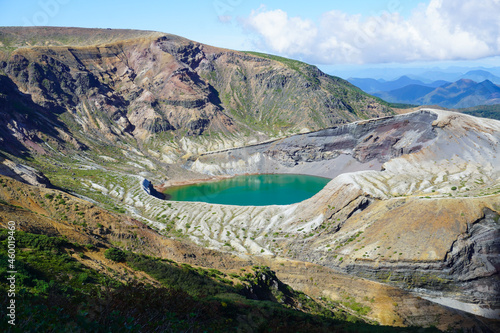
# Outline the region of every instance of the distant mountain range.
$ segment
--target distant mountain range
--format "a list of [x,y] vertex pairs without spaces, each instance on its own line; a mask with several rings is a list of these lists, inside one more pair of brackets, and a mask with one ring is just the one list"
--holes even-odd
[[481,82],[485,80],[488,80],[496,84],[500,84],[500,78],[498,72],[493,70],[489,71],[483,70],[469,70],[465,74],[457,72],[430,71],[419,74],[413,75],[408,75],[410,78],[428,83],[438,80],[444,80],[449,82],[453,82],[457,81],[461,79],[469,79],[477,82]]
[[366,92],[374,95],[392,103],[401,103],[423,105],[437,105],[452,108],[463,108],[472,107],[480,105],[489,105],[500,104],[500,78],[489,72],[482,70],[473,70],[459,76],[456,81],[451,82],[443,80],[438,80],[427,83],[414,77],[404,76],[392,81],[379,80],[368,78],[351,78],[348,81]]
[[448,83],[436,88],[414,84],[408,85],[404,87],[386,92],[374,93],[372,94],[392,103],[402,103],[422,105],[437,105],[450,108],[464,108],[482,105],[489,105],[500,104],[500,86],[494,84],[488,80],[483,81],[479,83],[468,79],[462,79],[452,83]]
[[[357,69],[337,67],[331,69],[325,68],[325,70],[330,70],[332,74],[346,79],[351,78],[370,78],[379,79],[383,82],[388,81],[392,81],[402,76],[407,76],[413,79],[428,83],[439,80],[444,80],[449,82],[453,82],[463,78],[468,78],[478,82],[488,79],[496,84],[500,83],[488,77],[490,73],[495,76],[500,77],[500,66],[496,67],[459,67],[455,66],[446,68],[412,67],[397,67],[385,66],[387,67],[368,68],[364,67]],[[472,75],[482,72],[487,72],[482,74],[488,75],[481,79],[467,76]]]
[[448,81],[440,80],[429,83],[426,83],[420,80],[416,79],[410,77],[405,75],[397,79],[392,81],[378,80],[370,78],[352,78],[348,79],[349,82],[358,87],[364,91],[371,94],[376,93],[382,92],[386,92],[402,88],[411,85],[417,85],[427,87],[436,88],[444,84],[449,83]]

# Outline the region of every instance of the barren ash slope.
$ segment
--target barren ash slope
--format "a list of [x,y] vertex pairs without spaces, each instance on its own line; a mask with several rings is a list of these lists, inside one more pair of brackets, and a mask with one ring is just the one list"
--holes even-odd
[[[379,323],[403,326],[473,327],[475,322],[459,309],[498,321],[500,305],[499,257],[500,167],[499,158],[500,122],[430,108],[395,116],[389,107],[342,80],[322,73],[314,66],[278,57],[220,49],[158,32],[40,27],[36,28],[0,28],[0,110],[1,174],[38,187],[54,186],[102,208],[145,223],[153,227],[155,255],[166,257],[176,254],[160,248],[172,237],[209,258],[201,249],[224,252],[241,259],[224,265],[237,267],[239,260],[266,263],[286,282],[317,297],[341,299],[347,285],[363,300],[364,285],[377,301],[366,317]],[[311,174],[333,178],[314,198],[293,205],[258,207],[163,201],[147,194],[141,185],[144,178],[165,186],[189,180],[263,172]],[[35,199],[18,185],[0,187],[0,202],[28,209],[23,228],[43,233],[45,227],[33,227],[28,221],[51,219],[51,232],[87,239],[104,237],[102,227],[81,227],[78,214],[70,224],[68,212],[41,197]],[[110,226],[108,231],[115,244],[130,246],[136,251],[150,252],[137,234],[122,233]],[[10,205],[2,216],[2,225],[20,213]],[[420,296],[447,305],[447,308],[423,301]],[[99,214],[84,215],[97,224]],[[216,260],[205,260],[206,265],[217,265]],[[399,302],[393,302],[395,294],[402,295]],[[179,257],[190,261],[189,253]]]

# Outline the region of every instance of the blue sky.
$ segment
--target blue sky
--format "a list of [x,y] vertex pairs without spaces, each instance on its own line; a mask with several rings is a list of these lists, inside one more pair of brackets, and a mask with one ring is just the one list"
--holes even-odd
[[[240,22],[249,16],[252,10],[257,10],[263,6],[273,10],[279,9],[286,10],[290,16],[299,16],[315,20],[328,10],[338,10],[352,15],[359,14],[367,16],[386,10],[392,1],[361,0],[341,1],[311,1],[306,5],[301,1],[211,0],[179,1],[158,0],[146,1],[66,0],[26,0],[20,1],[0,0],[0,26],[42,25],[111,28],[125,28],[151,30],[171,33],[212,45],[235,49],[244,49],[252,46],[249,41],[252,37]],[[401,13],[406,16],[420,3],[425,2],[421,0],[404,0],[404,4],[398,4]],[[231,16],[232,20],[228,22],[220,21],[219,16]]]
[[181,1],[155,0],[151,1],[73,0],[0,0],[0,26],[44,25],[154,30],[176,34],[200,42],[216,46],[240,50],[252,50],[282,55],[317,65],[321,68],[334,70],[354,68],[393,66],[451,66],[456,64],[464,66],[500,66],[500,42],[500,0],[371,0],[329,1],[213,0]]

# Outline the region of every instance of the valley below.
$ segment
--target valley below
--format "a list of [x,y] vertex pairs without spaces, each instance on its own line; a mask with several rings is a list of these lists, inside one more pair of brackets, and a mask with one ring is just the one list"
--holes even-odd
[[[19,232],[65,238],[69,245],[64,248],[73,260],[103,276],[128,284],[137,281],[158,289],[163,280],[144,268],[137,269],[137,255],[145,255],[192,270],[207,272],[206,278],[232,287],[242,282],[238,297],[218,292],[215,297],[221,309],[230,304],[239,309],[241,298],[270,302],[297,312],[365,325],[361,331],[375,328],[387,331],[420,327],[445,331],[494,332],[500,330],[500,121],[429,108],[398,115],[387,103],[369,96],[342,79],[330,76],[307,64],[275,56],[221,49],[167,34],[142,31],[57,28],[0,28],[0,188],[0,226],[16,220]],[[255,174],[294,174],[324,177],[332,179],[313,197],[294,204],[255,206],[167,200],[161,194],[167,187]],[[231,315],[232,323],[242,331],[258,331],[254,318],[243,312]],[[104,254],[111,249],[127,252],[126,259],[112,260]],[[321,316],[306,299],[322,309]]]

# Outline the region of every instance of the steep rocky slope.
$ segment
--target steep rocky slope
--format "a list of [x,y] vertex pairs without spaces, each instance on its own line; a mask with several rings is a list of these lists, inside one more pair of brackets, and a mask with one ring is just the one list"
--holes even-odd
[[234,149],[222,152],[213,152],[202,155],[191,164],[189,160],[185,166],[193,170],[214,175],[268,172],[287,173],[303,173],[332,178],[344,173],[367,169],[379,170],[382,164],[393,158],[418,151],[433,141],[437,137],[432,127],[432,121],[436,119],[436,115],[426,112],[408,114],[394,118],[390,117],[376,120],[355,123],[310,133],[297,135],[269,142],[238,149]]
[[25,150],[48,153],[47,147],[39,143],[51,140],[64,147],[52,147],[59,151],[113,144],[124,147],[131,145],[149,155],[148,148],[165,160],[170,160],[178,148],[185,151],[240,145],[247,141],[264,139],[308,129],[317,129],[362,118],[370,118],[390,113],[389,109],[343,80],[327,75],[310,65],[286,59],[221,49],[198,43],[176,36],[154,32],[64,28],[0,28],[0,71],[2,108],[1,139],[10,147],[20,142]]

